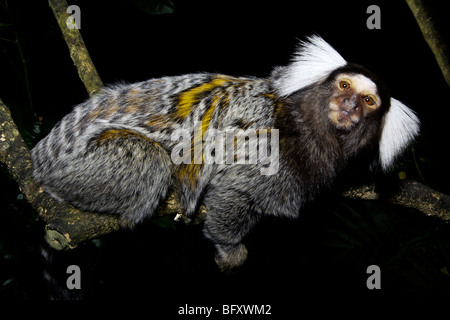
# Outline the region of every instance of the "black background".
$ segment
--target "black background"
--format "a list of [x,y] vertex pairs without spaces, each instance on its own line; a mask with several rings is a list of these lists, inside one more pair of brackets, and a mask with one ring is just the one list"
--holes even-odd
[[[448,225],[413,210],[392,206],[382,201],[370,202],[343,200],[332,192],[306,208],[298,221],[266,219],[248,236],[249,261],[238,273],[227,276],[220,273],[214,263],[214,247],[201,235],[201,226],[186,226],[163,219],[146,222],[134,232],[119,232],[82,245],[71,252],[60,254],[53,267],[63,273],[69,264],[81,266],[83,299],[96,299],[145,300],[147,305],[176,315],[179,305],[218,306],[222,304],[273,304],[272,314],[280,314],[314,302],[337,302],[342,306],[377,302],[379,307],[389,302],[397,304],[448,298],[450,294],[450,239]],[[81,32],[92,59],[104,83],[133,82],[155,77],[196,72],[217,72],[233,75],[268,76],[274,66],[287,64],[298,42],[313,33],[321,35],[349,61],[363,65],[383,79],[389,87],[393,96],[407,104],[417,112],[422,122],[421,135],[414,145],[414,155],[409,151],[398,170],[445,193],[450,194],[448,160],[448,129],[449,89],[405,1],[174,1],[175,11],[170,14],[155,15],[144,11],[143,1],[69,1],[81,8]],[[18,35],[27,64],[29,80],[27,93],[20,57],[15,44],[0,39],[1,99],[11,110],[15,120],[30,147],[42,138],[59,119],[87,97],[50,8],[45,1],[17,1],[8,1],[8,9],[2,7],[0,22],[12,25],[0,27],[1,38],[13,39]],[[4,168],[1,183],[9,189],[2,196],[3,219],[0,228],[0,297],[7,299],[47,299],[47,293],[42,281],[39,249],[43,226],[21,195]],[[382,290],[368,290],[366,269],[370,264],[380,265],[382,273]],[[447,44],[449,37],[444,4],[429,7]],[[376,3],[381,9],[381,30],[368,30],[366,7]]]

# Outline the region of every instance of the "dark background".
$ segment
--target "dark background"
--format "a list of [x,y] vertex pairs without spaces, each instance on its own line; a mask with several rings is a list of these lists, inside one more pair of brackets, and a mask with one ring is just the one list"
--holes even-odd
[[[311,301],[336,301],[342,304],[379,301],[383,303],[438,300],[450,297],[450,231],[447,224],[416,211],[391,205],[381,201],[373,202],[342,200],[336,192],[325,195],[305,209],[301,218],[295,221],[265,219],[245,240],[250,253],[247,264],[234,275],[226,276],[220,273],[214,263],[214,247],[201,235],[201,226],[187,227],[166,217],[146,222],[134,232],[119,232],[89,242],[70,252],[58,254],[52,267],[63,275],[69,264],[81,266],[83,299],[143,299],[156,308],[168,307],[167,314],[176,314],[178,307],[187,304],[205,305],[238,304],[273,304],[272,314],[296,309],[301,303],[307,304]],[[92,59],[104,83],[133,82],[155,77],[196,72],[218,72],[226,74],[267,77],[274,66],[287,64],[299,40],[314,33],[321,35],[349,61],[361,64],[374,72],[387,83],[394,97],[404,102],[417,112],[422,122],[421,135],[393,173],[376,178],[395,180],[399,171],[449,195],[448,141],[449,89],[405,1],[175,1],[160,1],[170,13],[160,14],[151,1],[81,1],[68,1],[81,8],[81,32]],[[52,12],[46,1],[0,0],[0,99],[10,108],[22,134],[30,148],[48,133],[57,121],[87,97]],[[47,290],[42,279],[42,260],[40,254],[43,224],[23,197],[4,166],[0,164],[2,192],[0,198],[0,299],[48,299]],[[445,5],[430,5],[434,19],[448,44],[449,36]],[[381,30],[368,30],[366,7],[376,3],[381,9]],[[374,264],[381,267],[381,290],[368,290],[366,268]]]

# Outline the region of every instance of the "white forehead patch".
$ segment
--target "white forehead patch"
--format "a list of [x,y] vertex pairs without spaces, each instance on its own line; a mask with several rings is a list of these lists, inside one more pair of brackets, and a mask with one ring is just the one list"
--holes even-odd
[[377,87],[375,83],[371,80],[365,76],[360,74],[340,74],[337,79],[338,81],[345,80],[349,81],[353,89],[360,93],[378,95]]

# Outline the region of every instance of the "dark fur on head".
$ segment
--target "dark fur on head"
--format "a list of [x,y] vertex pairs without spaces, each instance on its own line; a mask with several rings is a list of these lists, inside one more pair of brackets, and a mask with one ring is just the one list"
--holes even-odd
[[383,81],[370,71],[360,65],[349,63],[346,66],[339,68],[330,74],[330,76],[323,82],[330,84],[334,81],[339,74],[357,74],[365,76],[376,84],[377,92],[381,99],[381,105],[377,110],[363,117],[359,123],[348,132],[336,129],[344,152],[349,158],[366,148],[375,152],[376,154],[379,146],[380,137],[383,125],[382,120],[390,106],[390,99],[391,97],[388,88]]
[[[381,132],[382,125],[382,119],[389,106],[390,97],[384,83],[368,70],[358,65],[350,64],[332,72],[325,80],[297,91],[288,97],[284,99],[285,105],[283,114],[277,118],[275,127],[280,128],[280,147],[281,157],[295,172],[301,185],[308,186],[303,197],[312,198],[323,187],[329,187],[339,171],[343,169],[348,161],[359,153],[371,151],[376,153]],[[335,89],[334,82],[337,76],[343,74],[360,74],[365,76],[376,83],[383,103],[377,111],[369,114],[350,130],[343,130],[338,128],[329,120],[329,109],[330,97]]]

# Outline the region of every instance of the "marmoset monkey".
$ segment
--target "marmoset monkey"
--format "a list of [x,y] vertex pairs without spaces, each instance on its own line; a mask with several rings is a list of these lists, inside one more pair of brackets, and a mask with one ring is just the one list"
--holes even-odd
[[350,159],[367,150],[378,154],[382,169],[389,170],[398,155],[403,151],[419,132],[419,121],[413,111],[390,96],[386,87],[376,76],[361,66],[347,62],[320,36],[313,36],[302,42],[291,63],[284,67],[277,67],[269,78],[233,77],[217,74],[192,74],[154,79],[138,83],[111,87],[76,107],[57,124],[46,138],[39,142],[32,151],[35,180],[53,197],[85,210],[120,215],[121,225],[130,227],[153,215],[158,204],[166,197],[169,189],[174,191],[187,215],[192,216],[203,202],[207,210],[204,233],[216,246],[216,262],[223,271],[242,265],[248,253],[241,241],[262,215],[297,217],[304,203],[314,198],[320,190],[328,187]]

